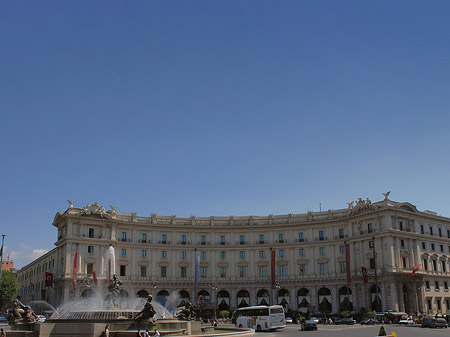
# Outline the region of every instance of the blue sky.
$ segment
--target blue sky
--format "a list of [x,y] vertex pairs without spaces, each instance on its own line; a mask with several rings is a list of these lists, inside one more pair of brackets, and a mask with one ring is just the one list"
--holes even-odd
[[0,203],[2,212],[1,233],[6,234],[6,250],[19,268],[53,247],[57,234],[51,224],[55,213],[67,209],[66,199],[75,199],[79,208],[90,202],[118,205],[118,211],[181,216],[297,214],[312,210],[346,208],[346,203],[359,197],[381,200],[383,191],[391,190],[391,200],[409,201],[422,210],[429,209],[450,217],[449,189],[450,181],[449,131],[450,117],[450,3],[446,1],[257,1],[12,1],[0,3],[0,97],[1,183]]

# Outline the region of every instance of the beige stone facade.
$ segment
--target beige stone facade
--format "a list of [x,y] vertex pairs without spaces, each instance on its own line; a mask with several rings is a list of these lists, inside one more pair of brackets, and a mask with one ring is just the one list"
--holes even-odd
[[[96,203],[80,208],[74,207],[71,201],[68,210],[56,214],[53,224],[58,232],[55,250],[19,270],[20,296],[30,299],[30,283],[37,284],[25,276],[45,262],[50,263],[56,284],[48,292],[52,304],[57,305],[69,299],[90,296],[95,288],[92,273],[96,273],[100,283],[104,285],[111,269],[105,257],[107,248],[112,244],[116,254],[116,273],[123,282],[122,290],[123,296],[150,295],[164,304],[170,294],[181,294],[179,299],[188,298],[193,302],[201,293],[205,301],[222,309],[233,309],[245,305],[280,303],[293,310],[337,312],[351,306],[351,310],[403,311],[413,315],[450,312],[449,275],[450,219],[426,211],[422,212],[409,202],[397,202],[389,200],[387,192],[383,201],[372,203],[369,199],[348,203],[348,208],[301,214],[258,216],[212,217],[141,216],[131,213],[120,213],[114,206],[108,211]],[[346,243],[349,247],[351,283],[347,291]],[[73,291],[73,262],[77,250],[77,289]],[[195,283],[196,253],[199,257],[197,295]],[[274,283],[272,277],[272,250],[275,254],[273,267],[275,272]],[[367,283],[363,279],[362,266],[367,269]],[[412,277],[413,266],[422,265]],[[375,270],[375,265],[378,289],[375,285]]]

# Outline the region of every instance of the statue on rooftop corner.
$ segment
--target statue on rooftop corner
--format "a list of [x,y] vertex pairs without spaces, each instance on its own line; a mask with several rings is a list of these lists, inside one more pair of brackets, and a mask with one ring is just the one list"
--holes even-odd
[[68,200],[70,199],[67,200],[69,204],[69,208],[73,208],[75,206],[73,206],[76,201],[74,200]]
[[383,196],[385,197],[384,200],[388,200],[389,194],[392,192],[390,191],[387,192],[381,194],[385,195]]

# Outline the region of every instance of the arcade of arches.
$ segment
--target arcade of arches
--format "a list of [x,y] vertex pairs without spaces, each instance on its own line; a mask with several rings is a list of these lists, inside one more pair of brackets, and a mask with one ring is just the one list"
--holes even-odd
[[[302,312],[331,312],[359,310],[364,307],[366,310],[383,311],[393,308],[398,311],[415,312],[420,311],[420,283],[410,283],[403,281],[387,285],[383,283],[378,286],[367,284],[358,284],[352,287],[333,285],[316,286],[312,287],[280,288],[274,292],[276,304],[280,304],[286,309],[298,310]],[[202,290],[198,291],[196,298],[193,298],[192,293],[185,289],[179,290],[153,289],[149,290],[141,289],[135,293],[137,297],[147,298],[150,293],[156,301],[162,305],[171,308],[182,306],[188,301],[193,302],[197,299],[197,305],[205,307],[215,307],[219,310],[230,310],[251,305],[271,305],[272,288],[227,290],[219,288],[215,291]],[[93,290],[88,288],[81,293],[84,298],[93,296]],[[121,290],[121,296],[128,297],[127,291]],[[393,303],[392,298],[396,298],[398,302],[397,307]]]

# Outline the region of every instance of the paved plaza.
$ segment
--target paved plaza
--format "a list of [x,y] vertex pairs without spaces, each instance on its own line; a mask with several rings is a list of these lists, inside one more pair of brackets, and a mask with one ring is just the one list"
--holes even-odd
[[[276,332],[262,333],[258,333],[255,335],[264,334],[264,337],[353,337],[372,337],[377,336],[381,325],[373,326],[361,326],[359,323],[352,326],[332,325],[319,325],[318,331],[300,331],[300,326],[293,324],[288,326],[284,329]],[[395,325],[383,325],[387,334],[394,332],[396,333],[398,337],[441,337],[450,335],[450,331],[447,329],[439,329],[421,328],[420,325],[414,326],[401,326],[393,324]]]

